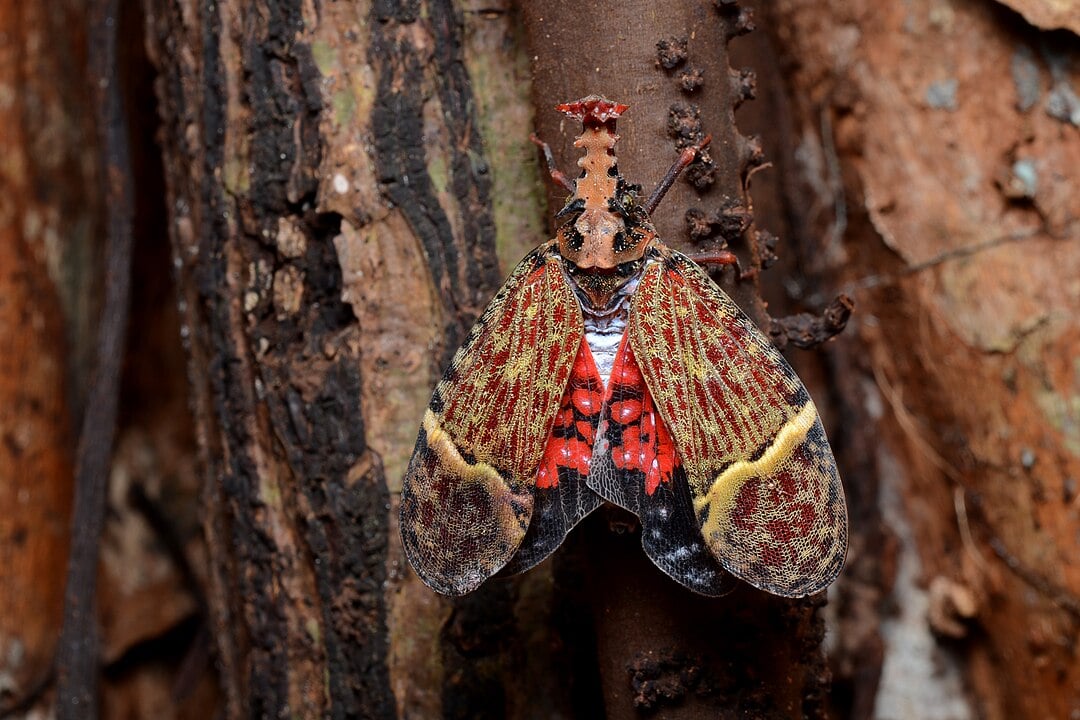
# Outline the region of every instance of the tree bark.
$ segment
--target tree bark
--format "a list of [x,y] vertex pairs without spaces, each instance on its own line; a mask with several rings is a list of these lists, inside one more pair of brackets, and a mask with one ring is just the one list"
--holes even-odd
[[0,372],[0,712],[25,711],[46,706],[39,694],[49,685],[62,605],[72,491],[72,426],[86,389],[76,374],[89,346],[86,307],[93,296],[94,274],[81,264],[92,252],[97,210],[85,190],[94,180],[92,129],[80,115],[85,85],[80,49],[84,41],[80,11],[66,3],[20,5],[6,2],[0,9],[0,158]]
[[[732,1],[515,3],[510,0],[143,0],[114,19],[133,159],[135,249],[131,311],[97,587],[101,681],[105,717],[366,717],[370,718],[735,717],[973,718],[1066,717],[1080,713],[1075,645],[1080,619],[1077,357],[1080,79],[1075,12],[1052,0],[913,0],[903,3],[784,0],[759,7],[759,31],[728,43],[753,23]],[[827,603],[780,601],[732,581],[732,594],[712,601],[686,593],[646,561],[631,516],[606,509],[589,518],[551,559],[520,578],[491,580],[470,596],[450,601],[430,592],[404,563],[396,526],[398,493],[422,413],[438,375],[511,266],[551,234],[551,213],[564,198],[542,175],[530,131],[552,144],[561,168],[574,176],[573,128],[551,106],[595,92],[632,106],[620,122],[619,168],[648,192],[682,147],[711,133],[710,166],[694,166],[654,214],[662,239],[681,250],[737,253],[745,278],[725,269],[719,281],[778,343],[820,339],[841,324],[823,309],[842,292],[857,302],[852,328],[821,352],[789,354],[816,400],[838,457],[851,511],[851,556]],[[0,574],[0,716],[48,713],[71,505],[75,433],[88,408],[105,282],[103,207],[86,63],[88,17],[82,3],[0,3]]]
[[[812,279],[852,295],[859,307],[851,335],[834,346],[821,370],[834,389],[839,435],[835,437],[852,507],[853,546],[839,590],[835,653],[838,711],[845,716],[950,718],[1065,717],[1080,710],[1075,646],[1080,575],[1076,549],[1076,480],[1080,462],[1076,399],[1078,224],[1080,205],[1070,173],[1080,160],[1075,94],[1078,67],[1075,35],[1042,33],[994,2],[816,3],[786,0],[771,6],[766,19],[788,76],[790,96],[778,100],[792,123],[787,151],[777,142],[784,212],[791,221],[800,261]],[[1049,19],[1052,3],[1016,2],[1026,17]],[[821,291],[806,285],[810,302]]]
[[[380,459],[369,449],[361,403],[360,332],[342,295],[343,285],[333,240],[350,231],[340,209],[367,217],[362,197],[332,184],[336,174],[323,167],[325,135],[336,121],[317,63],[335,50],[311,32],[344,33],[362,17],[339,5],[322,8],[324,23],[311,6],[270,3],[207,3],[199,6],[148,1],[146,8],[152,56],[161,71],[157,90],[165,126],[165,171],[172,214],[170,225],[185,325],[189,328],[189,365],[204,478],[205,529],[210,549],[210,600],[227,704],[231,717],[274,715],[286,711],[303,716],[386,717],[392,713],[385,659],[387,495]],[[350,107],[336,107],[343,122],[363,99],[345,87]],[[325,193],[343,196],[338,207],[324,201]]]

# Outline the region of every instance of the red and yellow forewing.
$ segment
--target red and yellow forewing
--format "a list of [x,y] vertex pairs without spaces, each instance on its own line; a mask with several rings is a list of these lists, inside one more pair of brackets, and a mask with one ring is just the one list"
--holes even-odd
[[549,243],[532,252],[516,268],[467,337],[432,396],[403,485],[401,507],[401,532],[407,556],[419,576],[430,586],[443,594],[458,595],[471,591],[509,561],[521,543],[532,517],[537,472],[583,337],[583,322],[579,305],[563,273],[559,257]]
[[633,297],[627,330],[628,340],[680,458],[693,500],[693,510],[707,548],[726,570],[757,587],[783,596],[802,597],[825,588],[840,572],[846,551],[847,525],[843,491],[828,442],[812,401],[789,365],[747,317],[692,260],[661,245],[657,258],[650,262]]

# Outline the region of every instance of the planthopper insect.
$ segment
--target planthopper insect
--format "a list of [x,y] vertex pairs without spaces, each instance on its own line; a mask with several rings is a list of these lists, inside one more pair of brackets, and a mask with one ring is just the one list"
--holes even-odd
[[400,527],[407,558],[421,579],[440,594],[459,595],[472,591],[493,574],[525,572],[551,554],[579,521],[607,500],[640,517],[643,549],[659,568],[688,589],[711,596],[725,592],[726,571],[756,587],[781,596],[800,597],[822,590],[834,580],[843,565],[847,540],[846,506],[835,462],[813,402],[785,359],[695,262],[661,243],[648,215],[702,146],[687,148],[648,200],[620,175],[614,153],[616,120],[628,107],[592,96],[555,108],[584,124],[575,146],[584,149],[580,177],[573,182],[552,168],[551,175],[571,193],[557,217],[565,220],[554,239],[538,247],[520,262],[469,334],[436,387],[423,421],[402,489]]

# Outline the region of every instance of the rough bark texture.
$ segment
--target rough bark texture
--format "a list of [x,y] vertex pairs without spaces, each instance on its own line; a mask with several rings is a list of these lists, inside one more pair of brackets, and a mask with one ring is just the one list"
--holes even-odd
[[859,306],[853,337],[836,345],[826,366],[842,422],[837,440],[853,508],[854,543],[839,591],[836,649],[840,709],[854,716],[947,718],[1067,717],[1080,711],[1075,643],[1079,618],[1076,479],[1080,470],[1076,368],[1080,211],[1073,170],[1080,162],[1075,96],[1079,58],[1075,35],[1042,34],[1009,11],[989,2],[792,2],[774,4],[767,20],[790,76],[792,143],[783,171],[788,216],[796,219],[804,268],[854,297]]
[[303,716],[384,717],[391,712],[385,660],[387,495],[380,459],[368,448],[362,411],[359,328],[342,296],[343,284],[334,244],[365,211],[358,194],[344,216],[323,200],[326,193],[345,195],[352,185],[338,192],[320,163],[326,156],[321,122],[332,123],[334,106],[318,67],[316,31],[347,32],[349,17],[322,24],[319,13],[356,12],[354,7],[317,8],[275,3],[208,3],[199,5],[148,2],[146,6],[152,58],[161,70],[157,91],[165,126],[164,147],[173,247],[187,337],[204,487],[204,527],[210,546],[210,600],[227,704],[231,717],[275,715],[283,711]]

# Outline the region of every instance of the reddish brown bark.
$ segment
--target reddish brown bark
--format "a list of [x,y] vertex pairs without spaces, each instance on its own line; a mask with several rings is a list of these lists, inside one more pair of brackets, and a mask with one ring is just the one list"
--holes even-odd
[[84,207],[77,159],[81,128],[70,115],[82,85],[71,73],[79,67],[73,57],[78,31],[67,36],[50,51],[43,41],[76,16],[61,6],[22,6],[10,3],[0,6],[0,89],[5,99],[0,105],[0,288],[0,712],[22,704],[27,711],[50,676],[61,609],[71,503],[72,464],[71,401],[77,395],[68,381],[72,342],[65,326],[65,301],[76,296],[64,275],[64,248],[79,235],[69,228],[94,216]]
[[856,716],[983,717],[1060,717],[1080,709],[1073,650],[1078,619],[1075,480],[1079,467],[1075,399],[1077,232],[1080,209],[1071,170],[1080,160],[1075,117],[1066,112],[1078,80],[1075,36],[1040,33],[994,2],[951,3],[779,3],[767,19],[790,74],[792,128],[789,161],[781,166],[784,194],[805,265],[813,275],[852,294],[859,306],[853,336],[836,346],[825,369],[835,384],[841,423],[838,442],[852,494],[854,538],[848,571],[841,583],[836,654],[846,711]]
[[[63,335],[59,299],[43,264],[36,258],[15,222],[0,227],[0,294],[0,332],[4,338],[0,354],[0,505],[9,509],[0,515],[0,650],[0,675],[5,679],[0,694],[0,709],[6,709],[32,694],[50,675],[61,610],[71,502],[72,459],[67,399],[64,392]],[[0,151],[7,145],[0,138]]]

